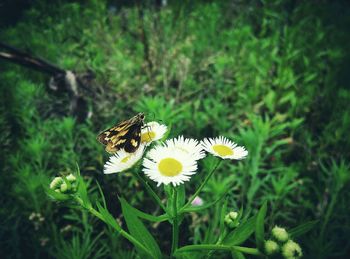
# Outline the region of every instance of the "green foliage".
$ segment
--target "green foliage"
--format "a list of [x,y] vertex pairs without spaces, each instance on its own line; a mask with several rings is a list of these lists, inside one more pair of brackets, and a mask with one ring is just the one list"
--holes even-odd
[[[349,6],[346,2],[313,4],[305,1],[296,3],[288,0],[241,3],[226,1],[169,2],[167,6],[157,7],[149,2],[141,4],[114,5],[109,1],[93,1],[83,2],[62,2],[34,1],[13,24],[1,26],[0,40],[42,57],[64,68],[80,72],[92,70],[97,78],[90,89],[94,96],[86,96],[91,117],[81,124],[68,114],[67,95],[55,96],[47,86],[48,78],[26,68],[0,61],[0,124],[1,172],[0,247],[1,255],[11,258],[20,258],[30,254],[34,257],[77,258],[136,258],[136,252],[115,230],[120,228],[122,209],[117,206],[119,195],[125,198],[123,210],[132,215],[126,222],[145,225],[140,229],[152,229],[145,243],[155,257],[170,249],[168,229],[162,224],[173,219],[151,204],[151,198],[130,173],[138,172],[137,168],[119,175],[101,176],[106,156],[95,137],[99,131],[140,111],[145,112],[147,120],[161,121],[171,127],[170,137],[182,134],[200,139],[223,134],[248,148],[249,155],[243,163],[222,163],[200,193],[204,206],[185,208],[186,216],[181,216],[181,224],[187,226],[180,239],[181,246],[222,243],[222,251],[215,251],[215,257],[227,257],[230,252],[234,258],[244,258],[243,251],[229,249],[224,245],[252,245],[254,230],[259,249],[265,233],[277,223],[289,227],[291,236],[299,242],[306,257],[319,258],[340,258],[348,253],[350,221],[348,216],[350,140],[347,136],[350,126],[348,76],[349,64]],[[45,189],[53,178],[76,172],[77,164],[80,168],[78,194],[87,210],[94,209],[107,225],[97,223],[90,214],[76,215],[76,204],[64,209],[51,201],[47,192],[57,200],[57,194]],[[177,209],[181,209],[215,165],[215,160],[208,158],[200,166],[199,171],[186,186],[178,190]],[[241,212],[240,225],[225,234],[223,219],[230,208]],[[179,254],[185,258],[199,258],[208,254],[187,246],[188,252]],[[156,191],[160,197],[168,197],[168,211],[172,214],[171,191]],[[45,220],[29,220],[31,213],[39,213]],[[101,184],[105,201],[96,185],[96,180]],[[266,200],[269,205],[267,211],[263,205]],[[78,226],[66,232],[67,226]],[[158,249],[154,240],[160,241]]]
[[[145,256],[152,258],[161,258],[161,252],[159,247],[157,243],[152,236],[148,231],[143,224],[133,212],[133,211],[131,207],[125,200],[121,198],[121,202],[123,214],[125,218],[128,228],[130,232],[140,243],[144,245],[149,252],[150,253]],[[144,254],[144,251],[140,250],[140,254]]]

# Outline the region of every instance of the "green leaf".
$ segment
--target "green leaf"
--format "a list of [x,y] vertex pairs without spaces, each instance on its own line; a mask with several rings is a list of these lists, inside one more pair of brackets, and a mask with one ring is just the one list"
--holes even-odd
[[258,213],[256,222],[255,233],[256,242],[257,246],[260,251],[263,251],[264,241],[264,222],[266,214],[267,208],[267,202],[264,202],[263,206],[260,209]]
[[72,198],[71,195],[64,194],[59,192],[57,192],[49,188],[46,188],[45,186],[45,190],[48,195],[54,200],[59,201],[63,201],[70,200]]
[[105,197],[103,193],[102,189],[98,181],[96,179],[96,183],[98,187],[99,192],[101,196],[104,208],[107,208]]
[[235,250],[233,248],[231,252],[232,258],[237,259],[245,259],[245,257],[243,253]]
[[292,238],[296,238],[306,233],[312,229],[319,221],[317,220],[313,221],[310,221],[303,224],[294,228],[289,231],[288,231],[291,237]]
[[242,223],[234,230],[231,232],[224,238],[223,243],[225,245],[239,245],[248,239],[252,234],[254,232],[256,220],[256,216],[253,216]]
[[172,189],[171,185],[164,185],[164,191],[167,197],[166,208],[166,210],[169,214],[171,216],[173,215],[172,200],[173,200],[172,193]]
[[130,208],[135,214],[136,215],[141,218],[145,219],[149,221],[156,222],[160,222],[165,221],[169,219],[168,215],[164,214],[159,216],[155,216],[150,214],[148,214],[139,210],[135,208],[130,206]]
[[98,202],[96,202],[96,205],[98,209],[98,211],[102,216],[104,221],[109,225],[118,231],[122,230],[120,226],[115,219],[109,212],[106,208],[102,207],[102,205]]
[[[167,198],[167,202],[166,209],[170,216],[172,216],[174,212],[173,211],[173,188],[174,188],[171,184],[164,186],[164,190],[166,194]],[[184,185],[181,185],[176,187],[177,193],[177,211],[180,211],[180,208],[184,205],[185,201],[185,190]]]
[[[152,258],[162,258],[161,252],[159,247],[157,243],[153,237],[149,232],[144,225],[138,218],[135,214],[134,211],[133,207],[128,204],[125,199],[121,198],[120,198],[122,209],[123,215],[131,235],[148,249],[150,254],[152,255]],[[138,249],[141,255],[145,253],[143,251]]]
[[85,207],[88,208],[92,206],[88,196],[87,187],[85,182],[81,176],[79,175],[77,178],[78,185],[77,192],[78,195],[81,199],[82,200]]
[[191,251],[200,251],[215,250],[219,250],[228,251],[232,249],[232,247],[230,246],[219,245],[211,244],[203,244],[199,245],[188,245],[180,248],[176,250],[175,254],[176,256],[179,252],[180,253]]
[[175,188],[177,188],[177,206],[178,210],[177,208],[178,212],[179,210],[185,203],[185,198],[186,200],[185,193],[185,188],[184,186],[186,185],[181,185]]
[[225,222],[224,224],[225,218],[225,216],[227,212],[227,208],[228,198],[226,198],[223,205],[221,209],[221,214],[219,226],[220,233],[223,233],[225,226]]

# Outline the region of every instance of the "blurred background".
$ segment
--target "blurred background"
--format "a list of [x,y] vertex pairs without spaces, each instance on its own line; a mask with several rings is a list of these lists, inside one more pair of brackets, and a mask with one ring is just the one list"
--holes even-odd
[[[0,122],[1,156],[0,258],[102,258],[138,258],[133,247],[109,228],[85,212],[51,201],[44,189],[56,175],[76,172],[78,165],[89,186],[91,201],[100,199],[97,182],[101,185],[111,212],[123,225],[118,195],[126,198],[133,206],[157,215],[158,209],[139,183],[131,176],[132,172],[103,176],[103,166],[108,157],[103,148],[96,140],[96,135],[102,130],[143,111],[147,121],[159,121],[171,127],[170,137],[182,135],[199,139],[223,135],[247,147],[250,156],[240,163],[226,163],[216,172],[201,195],[204,202],[219,196],[232,184],[228,199],[229,209],[236,210],[243,206],[245,213],[255,214],[265,199],[269,201],[266,228],[271,228],[276,224],[290,229],[309,220],[319,220],[318,224],[299,240],[306,258],[346,258],[350,251],[349,183],[350,179],[350,90],[349,86],[350,72],[350,5],[348,1],[298,1],[286,0],[268,1],[242,0],[220,1],[106,1],[85,1],[9,0],[0,2]],[[180,245],[215,242],[221,208],[219,204],[205,211],[187,216],[182,225]],[[164,251],[170,250],[171,228],[166,224],[148,225]],[[213,162],[209,159],[200,164],[200,170],[185,187],[189,195],[200,183]],[[226,253],[217,253],[215,258],[228,258]]]

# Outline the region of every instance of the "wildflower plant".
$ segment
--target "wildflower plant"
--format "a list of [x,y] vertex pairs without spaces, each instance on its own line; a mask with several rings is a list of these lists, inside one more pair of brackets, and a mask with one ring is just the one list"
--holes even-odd
[[[126,223],[127,230],[113,217],[107,208],[103,193],[100,187],[99,188],[103,203],[98,202],[94,204],[90,201],[86,184],[78,171],[75,175],[62,176],[54,178],[49,186],[48,193],[51,197],[59,201],[72,200],[116,231],[123,237],[132,243],[139,254],[147,258],[165,258],[168,252],[162,251],[156,240],[144,225],[143,220],[160,223],[167,221],[172,227],[171,250],[169,256],[174,257],[194,257],[197,252],[205,253],[209,258],[218,250],[230,252],[240,258],[245,254],[257,256],[270,255],[282,251],[283,255],[290,255],[295,251],[301,254],[301,249],[299,245],[289,239],[288,233],[275,226],[271,233],[277,240],[285,242],[282,248],[275,239],[265,242],[264,223],[267,210],[267,203],[263,204],[257,215],[250,216],[243,214],[243,209],[226,214],[227,200],[223,203],[222,212],[219,216],[222,223],[220,227],[216,242],[210,243],[186,245],[179,247],[179,229],[185,214],[203,210],[215,205],[223,200],[226,194],[213,201],[203,202],[199,195],[223,160],[242,160],[248,156],[248,152],[245,148],[222,136],[215,138],[207,138],[201,141],[183,136],[166,140],[164,139],[167,134],[167,127],[157,122],[149,122],[142,132],[142,144],[135,153],[131,153],[121,150],[110,156],[104,167],[104,174],[121,173],[133,167],[139,172],[132,174],[139,182],[143,184],[146,191],[163,212],[159,215],[155,216],[144,212],[132,206],[123,197],[119,198],[122,209],[122,213]],[[203,180],[201,184],[187,200],[184,186],[196,174],[203,175]],[[199,164],[207,156],[206,152],[216,157],[215,164],[210,172],[201,172]],[[250,238],[255,231],[256,247],[248,247],[241,245]],[[166,204],[163,203],[164,199],[158,195],[159,191],[154,187],[163,189],[166,196]],[[295,231],[300,233],[310,228],[310,224]]]

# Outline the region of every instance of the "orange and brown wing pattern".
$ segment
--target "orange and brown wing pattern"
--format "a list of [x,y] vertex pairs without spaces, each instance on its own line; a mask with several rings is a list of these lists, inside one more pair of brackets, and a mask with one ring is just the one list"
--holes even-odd
[[100,133],[97,138],[99,142],[105,145],[105,150],[109,153],[114,153],[123,148],[127,152],[131,153],[135,152],[140,145],[141,139],[141,127],[143,126],[144,114],[140,112],[139,114],[128,120],[122,122],[113,127],[106,130]]

